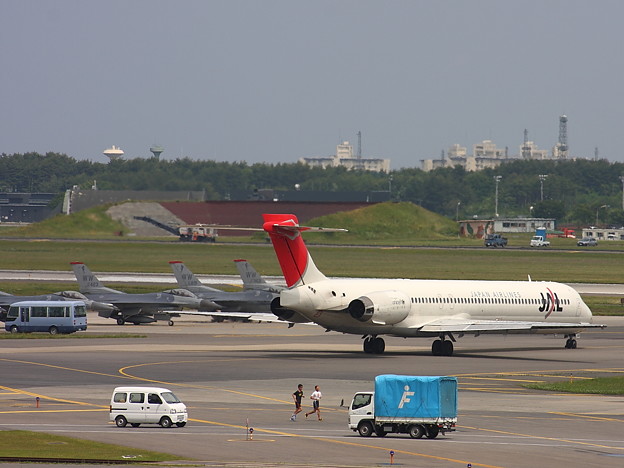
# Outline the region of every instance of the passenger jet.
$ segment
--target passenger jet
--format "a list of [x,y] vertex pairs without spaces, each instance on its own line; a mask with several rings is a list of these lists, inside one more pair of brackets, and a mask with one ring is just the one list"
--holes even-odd
[[435,337],[432,346],[432,355],[451,356],[456,336],[488,334],[562,334],[566,339],[565,348],[577,348],[576,334],[586,328],[604,328],[604,325],[593,324],[591,311],[575,290],[564,284],[548,282],[445,280],[369,279],[328,279],[315,265],[301,236],[302,231],[346,231],[342,229],[313,228],[299,225],[297,217],[291,214],[264,214],[263,229],[269,234],[288,287],[272,302],[272,312],[281,319],[293,322],[313,322],[331,331],[362,335],[364,352],[378,354],[385,351],[385,343],[381,335],[404,337]]

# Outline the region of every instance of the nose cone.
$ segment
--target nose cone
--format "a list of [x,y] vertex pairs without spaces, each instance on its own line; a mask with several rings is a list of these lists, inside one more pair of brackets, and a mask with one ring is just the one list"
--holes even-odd
[[202,299],[199,308],[200,311],[217,311],[222,309],[222,307],[218,304],[212,301],[207,299]]

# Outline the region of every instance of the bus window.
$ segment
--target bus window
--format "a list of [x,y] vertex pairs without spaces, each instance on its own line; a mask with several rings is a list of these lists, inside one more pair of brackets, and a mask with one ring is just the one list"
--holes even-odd
[[69,309],[65,307],[49,307],[48,309],[49,317],[65,317],[69,316]]
[[37,307],[35,306],[30,308],[30,316],[34,318],[35,317],[39,317],[37,318],[43,317],[47,317],[47,308],[45,307]]
[[78,305],[80,306],[76,306],[74,310],[74,317],[86,317],[87,315],[87,311],[86,306],[84,306]]

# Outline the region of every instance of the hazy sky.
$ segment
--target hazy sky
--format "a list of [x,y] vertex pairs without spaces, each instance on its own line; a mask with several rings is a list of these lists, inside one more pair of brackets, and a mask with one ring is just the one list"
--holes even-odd
[[624,1],[535,0],[327,1],[265,0],[259,1],[55,0],[0,0],[0,153],[55,151],[80,159],[105,162],[102,151],[112,145],[120,146],[129,158],[150,156],[149,147],[156,142],[165,148],[162,159],[185,157],[223,161],[295,162],[301,157],[332,155],[339,140],[349,140],[356,146],[358,130],[362,132],[363,156],[390,158],[392,168],[420,167],[420,160],[437,157],[454,142],[468,147],[487,138],[517,155],[525,127],[540,149],[551,149],[558,137],[560,114],[568,115],[568,142],[572,156],[593,157],[595,148],[609,161],[624,161],[623,93],[624,81]]

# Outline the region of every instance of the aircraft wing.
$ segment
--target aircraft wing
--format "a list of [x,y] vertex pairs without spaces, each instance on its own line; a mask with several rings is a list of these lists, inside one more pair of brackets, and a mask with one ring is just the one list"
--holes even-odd
[[474,320],[464,319],[443,318],[431,321],[423,325],[412,326],[411,328],[416,328],[425,333],[441,333],[445,332],[462,333],[527,333],[552,330],[567,330],[571,331],[589,328],[604,328],[607,326],[600,324],[578,323],[541,322],[519,321]]
[[[180,310],[178,311],[163,311],[164,314],[179,315],[200,315],[225,319],[231,319],[248,320],[254,322],[259,322],[276,323],[289,324],[290,327],[296,323],[280,319],[272,313],[237,312],[221,312],[217,311],[213,312],[193,311]],[[314,322],[307,322],[303,324],[317,325]]]

